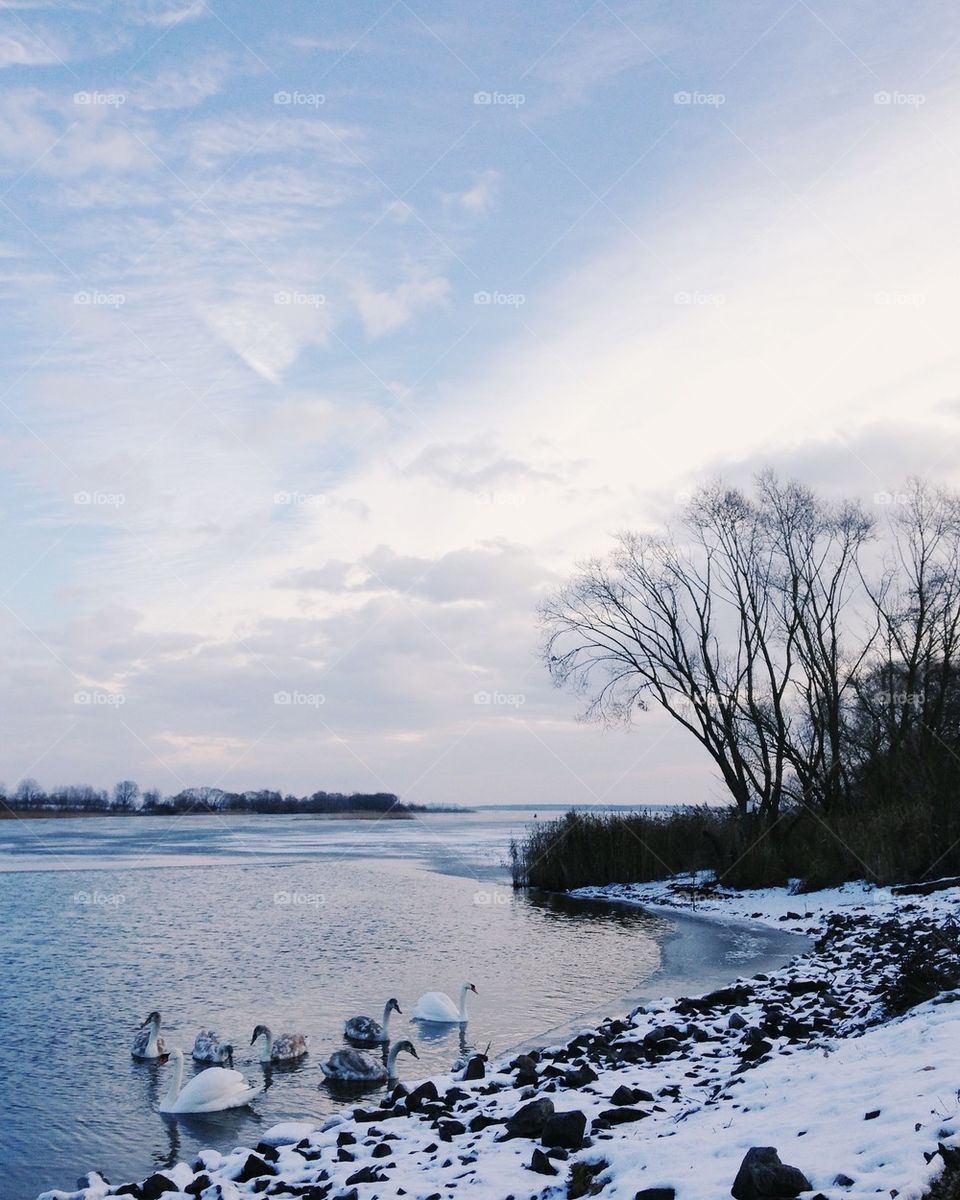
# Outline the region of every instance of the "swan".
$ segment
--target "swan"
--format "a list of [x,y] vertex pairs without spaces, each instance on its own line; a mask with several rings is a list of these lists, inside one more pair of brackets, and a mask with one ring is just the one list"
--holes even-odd
[[351,1082],[376,1083],[396,1078],[396,1058],[401,1051],[420,1058],[413,1044],[406,1039],[393,1045],[390,1050],[386,1065],[369,1054],[352,1048],[336,1051],[326,1062],[321,1064],[321,1069],[328,1080],[338,1082]]
[[173,1062],[174,1070],[169,1089],[158,1106],[161,1113],[203,1113],[216,1112],[245,1105],[258,1093],[258,1089],[250,1086],[240,1072],[219,1067],[210,1067],[200,1072],[181,1087],[183,1073],[184,1055],[180,1048],[171,1050],[169,1057]]
[[420,996],[412,1012],[413,1019],[429,1022],[448,1024],[456,1023],[465,1024],[468,1020],[466,1010],[466,996],[469,991],[478,994],[475,986],[469,982],[463,984],[460,993],[459,1009],[447,993],[437,992],[429,992]]
[[308,1052],[310,1038],[300,1033],[282,1033],[275,1038],[268,1026],[258,1024],[254,1029],[250,1044],[254,1045],[261,1038],[260,1059],[262,1063],[290,1061],[298,1059]]
[[131,1053],[134,1058],[145,1060],[161,1058],[165,1053],[165,1041],[159,1034],[161,1022],[161,1014],[157,1011],[152,1011],[143,1022],[133,1042]]
[[347,1038],[353,1041],[372,1045],[389,1041],[389,1021],[393,1012],[403,1015],[396,998],[391,998],[385,1004],[382,1016],[382,1024],[369,1016],[361,1016],[353,1017],[345,1023],[344,1031]]
[[218,1033],[213,1030],[200,1030],[196,1038],[192,1052],[192,1058],[197,1062],[208,1063],[233,1067],[233,1045],[223,1041]]

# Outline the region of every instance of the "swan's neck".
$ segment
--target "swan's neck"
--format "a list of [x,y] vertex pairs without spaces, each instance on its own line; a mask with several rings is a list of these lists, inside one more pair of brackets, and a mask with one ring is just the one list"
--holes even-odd
[[165,1105],[169,1107],[174,1105],[181,1089],[183,1070],[183,1059],[179,1056],[175,1056],[173,1064],[173,1072],[170,1084],[164,1101]]
[[153,1021],[149,1026],[147,1042],[145,1050],[146,1055],[154,1057],[159,1055],[159,1048],[158,1043],[160,1026],[159,1022]]
[[466,999],[469,989],[466,983],[461,989],[460,995],[459,1014],[461,1022],[465,1022],[467,1018],[466,1009]]
[[273,1036],[271,1031],[267,1028],[260,1036],[260,1043],[261,1049],[260,1058],[261,1062],[270,1062],[272,1053],[273,1041]]
[[399,1051],[399,1046],[393,1046],[390,1050],[388,1055],[387,1066],[388,1077],[392,1078],[396,1076],[396,1062]]
[[389,1032],[389,1024],[393,1009],[389,1003],[384,1006],[382,1018],[382,1028],[385,1034]]

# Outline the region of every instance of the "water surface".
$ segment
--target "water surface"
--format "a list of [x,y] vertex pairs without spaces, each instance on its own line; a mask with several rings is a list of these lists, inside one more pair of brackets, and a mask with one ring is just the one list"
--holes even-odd
[[[496,1054],[622,1010],[632,998],[708,987],[787,958],[800,943],[790,935],[711,923],[629,907],[511,891],[503,865],[511,833],[522,830],[531,812],[434,815],[410,821],[330,821],[284,816],[67,819],[0,823],[0,897],[4,914],[0,981],[0,1176],[4,1200],[32,1200],[44,1187],[72,1187],[82,1170],[101,1168],[113,1182],[141,1177],[210,1145],[220,1149],[255,1142],[259,1131],[280,1120],[323,1117],[346,1103],[326,1086],[318,1063],[341,1044],[343,1019],[361,1012],[379,1016],[385,998],[396,995],[404,1012],[392,1032],[415,1040],[422,1060],[400,1059],[408,1079],[447,1069],[462,1051],[475,1045]],[[128,1050],[137,1025],[153,1007],[162,1011],[167,1043],[189,1049],[199,1028],[212,1026],[235,1043],[237,1068],[266,1089],[250,1108],[202,1117],[169,1119],[155,1112],[171,1068],[133,1062]],[[438,988],[455,995],[465,978],[477,984],[468,1031],[421,1029],[407,1017],[420,991]],[[248,1045],[253,1027],[259,1023],[310,1034],[312,1053],[297,1066],[263,1070]]]

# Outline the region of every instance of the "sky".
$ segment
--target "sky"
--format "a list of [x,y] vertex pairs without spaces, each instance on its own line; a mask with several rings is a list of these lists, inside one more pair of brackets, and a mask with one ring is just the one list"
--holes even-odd
[[654,803],[719,799],[722,794],[699,750],[656,712],[614,731],[578,721],[582,700],[553,688],[539,659],[538,602],[582,561],[609,549],[617,530],[655,528],[698,483],[717,476],[744,482],[765,465],[881,510],[908,474],[958,483],[960,346],[956,334],[960,14],[949,2],[718,0],[439,3],[435,0],[262,4],[215,0],[0,0],[0,493],[1,780],[108,785],[128,776],[170,794],[187,786],[392,791],[415,803]]

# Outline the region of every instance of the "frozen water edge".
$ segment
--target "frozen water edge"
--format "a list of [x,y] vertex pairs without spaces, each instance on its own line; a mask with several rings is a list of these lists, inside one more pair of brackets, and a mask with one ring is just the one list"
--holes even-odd
[[[937,1144],[960,1148],[958,1102],[960,1079],[960,1006],[928,1001],[895,1020],[883,1020],[874,987],[894,975],[912,941],[960,915],[960,891],[954,889],[924,897],[894,897],[888,890],[850,885],[801,897],[773,889],[696,899],[696,914],[722,920],[754,920],[821,937],[816,947],[779,970],[756,977],[718,1003],[660,1000],[625,1021],[610,1022],[538,1056],[535,1084],[521,1087],[507,1061],[492,1064],[484,1081],[462,1082],[451,1075],[434,1077],[441,1100],[449,1087],[459,1088],[437,1112],[406,1112],[403,1101],[369,1121],[347,1118],[263,1155],[277,1160],[250,1165],[250,1150],[204,1155],[195,1168],[182,1164],[166,1175],[178,1190],[164,1193],[165,1200],[199,1194],[202,1200],[236,1200],[257,1195],[304,1195],[313,1200],[357,1193],[362,1200],[399,1196],[503,1200],[507,1196],[563,1197],[572,1163],[605,1164],[594,1179],[604,1198],[631,1200],[642,1188],[673,1187],[679,1200],[707,1200],[728,1195],[742,1157],[751,1146],[776,1146],[784,1162],[800,1167],[818,1193],[865,1198],[897,1191],[900,1200],[919,1200],[943,1164]],[[528,1169],[538,1139],[503,1140],[503,1120],[537,1097],[550,1099],[559,1111],[585,1113],[593,1144],[552,1163],[557,1176],[543,1176]],[[694,906],[675,883],[582,890],[578,895],[673,908]],[[655,1098],[631,1106],[645,1115],[627,1124],[609,1125],[612,1093],[621,1085],[644,1090]],[[762,1030],[779,1008],[794,1036],[769,1032],[752,1059],[748,1030]],[[78,1193],[48,1192],[45,1197],[99,1200],[113,1190],[94,1178]],[[580,1086],[567,1086],[562,1072],[588,1064],[598,1077]],[[671,1042],[655,1040],[666,1024],[682,1035]],[[478,1116],[497,1123],[471,1132]],[[730,1027],[733,1014],[747,1029]],[[338,1148],[345,1133],[356,1140]],[[853,1184],[833,1183],[842,1174]]]

